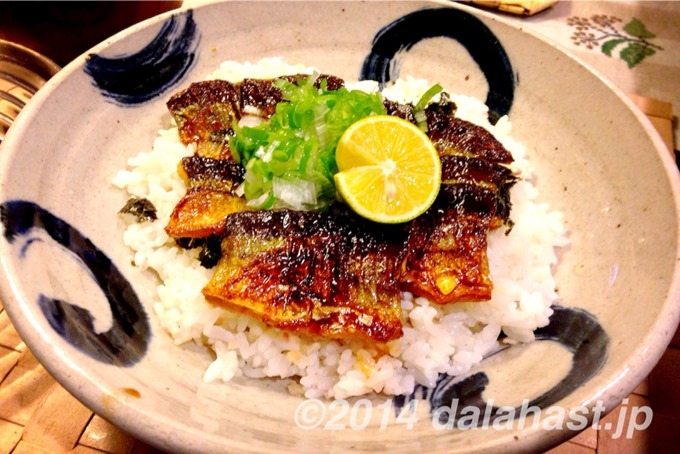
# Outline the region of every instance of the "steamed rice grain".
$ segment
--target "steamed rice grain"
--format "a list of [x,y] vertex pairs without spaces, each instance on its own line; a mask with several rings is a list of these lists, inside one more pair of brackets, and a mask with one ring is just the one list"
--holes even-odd
[[[433,387],[440,373],[455,375],[467,372],[497,346],[497,338],[503,331],[507,342],[528,342],[533,340],[533,331],[547,324],[552,313],[550,307],[557,299],[553,274],[557,260],[556,249],[567,244],[562,214],[539,202],[539,193],[530,181],[533,171],[525,155],[524,146],[510,137],[511,124],[505,116],[493,126],[488,122],[486,106],[479,100],[464,95],[450,95],[458,107],[457,116],[484,127],[493,133],[514,156],[513,169],[522,176],[511,192],[513,229],[508,235],[503,227],[490,234],[488,255],[491,275],[494,286],[492,300],[485,302],[439,305],[407,293],[402,294],[404,336],[379,347],[361,342],[310,339],[268,327],[256,319],[208,304],[201,292],[213,272],[200,266],[196,251],[178,248],[164,230],[173,208],[187,190],[176,171],[180,158],[193,155],[193,147],[182,145],[168,115],[168,128],[159,132],[150,151],[145,151],[130,159],[128,169],[120,171],[112,182],[130,195],[149,199],[157,209],[158,221],[127,224],[122,241],[132,252],[134,264],[141,270],[151,269],[158,275],[159,283],[153,307],[161,326],[179,345],[191,342],[206,346],[214,353],[214,360],[205,371],[204,381],[228,381],[237,377],[294,379],[288,390],[309,397],[343,398],[371,393],[395,395],[411,393],[416,384]],[[310,73],[313,69],[299,65],[291,66],[278,59],[266,59],[255,63],[225,62],[209,79],[221,78],[234,81],[249,77],[263,78],[295,73]],[[383,92],[385,97],[399,101],[417,100],[431,84],[427,81],[407,77],[397,81]],[[376,83],[362,82],[348,88],[376,89]]]

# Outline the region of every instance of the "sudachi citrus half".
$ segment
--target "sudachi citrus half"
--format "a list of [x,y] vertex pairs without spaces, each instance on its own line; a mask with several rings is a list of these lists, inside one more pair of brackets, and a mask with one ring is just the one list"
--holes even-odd
[[358,214],[373,221],[383,223],[399,223],[411,220],[423,213],[432,205],[438,193],[441,183],[441,162],[435,147],[425,133],[412,123],[397,117],[385,115],[377,115],[364,118],[351,125],[343,134],[337,146],[335,156],[339,171],[334,177],[336,188],[343,200]]

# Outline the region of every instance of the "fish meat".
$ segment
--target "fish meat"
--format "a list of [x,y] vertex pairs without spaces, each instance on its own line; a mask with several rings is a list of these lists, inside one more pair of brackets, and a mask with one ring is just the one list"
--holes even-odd
[[492,192],[474,185],[463,183],[442,184],[437,200],[428,211],[411,222],[408,238],[404,247],[405,256],[402,262],[399,278],[399,283],[401,288],[441,304],[459,301],[482,301],[491,298],[492,285],[487,257],[487,238],[495,208],[495,201]]
[[440,157],[442,165],[442,182],[443,188],[450,184],[463,183],[485,189],[491,192],[495,200],[495,206],[490,227],[492,230],[506,224],[511,226],[510,213],[511,209],[510,190],[517,180],[510,169],[500,164],[466,156],[456,155],[446,155]]
[[[487,253],[487,238],[490,231],[504,224],[510,225],[510,189],[516,180],[511,171],[503,165],[512,162],[512,156],[490,132],[479,126],[455,117],[455,105],[443,93],[441,102],[430,104],[425,110],[428,134],[439,154],[442,162],[442,182],[439,195],[428,211],[411,222],[399,279],[401,288],[441,304],[463,301],[482,301],[490,299],[493,287],[489,272]],[[415,120],[411,105],[391,105],[387,110],[411,121]]]
[[401,296],[395,279],[403,241],[386,233],[389,229],[378,229],[350,215],[313,211],[278,210],[241,212],[228,216],[223,232],[222,256],[210,281],[202,291],[210,302],[253,315],[268,325],[298,333],[336,339],[366,339],[383,342],[402,336]]
[[233,134],[232,124],[241,118],[241,109],[240,94],[237,86],[227,81],[219,80],[195,82],[186,89],[172,96],[166,104],[178,127],[180,141],[185,144],[196,144],[196,155],[220,159],[231,159],[228,142],[229,136]]
[[248,209],[245,199],[236,194],[237,187],[243,180],[245,169],[239,164],[227,159],[218,159],[195,155],[182,159],[178,172],[185,182],[188,189],[186,193],[174,208],[169,221],[165,228],[167,234],[174,238],[202,238],[222,232],[227,215]]

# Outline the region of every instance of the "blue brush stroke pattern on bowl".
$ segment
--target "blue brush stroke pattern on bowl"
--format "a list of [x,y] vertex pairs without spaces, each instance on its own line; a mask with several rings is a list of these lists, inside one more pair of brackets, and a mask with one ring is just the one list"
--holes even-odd
[[108,98],[121,105],[137,105],[156,98],[178,84],[194,64],[200,39],[200,35],[193,17],[193,11],[189,10],[183,13],[174,15],[165,21],[155,38],[137,53],[115,57],[106,57],[96,54],[89,55],[83,69],[92,79],[95,86]]
[[[554,305],[549,325],[535,330],[535,342],[553,341],[565,347],[574,356],[568,374],[547,391],[537,396],[527,395],[524,405],[542,410],[550,407],[587,382],[601,370],[607,359],[610,341],[609,337],[594,316],[585,310]],[[479,371],[460,376],[440,375],[434,388],[428,388],[418,385],[412,394],[395,398],[395,412],[398,416],[412,400],[419,398],[426,399],[430,405],[430,414],[437,424],[461,428],[459,420],[474,408],[481,414],[489,413],[488,419],[476,418],[473,427],[484,424],[493,423],[496,418],[505,417],[509,414],[514,418],[521,417],[521,407],[500,410],[486,401],[482,395],[489,384],[489,378],[485,372]],[[499,344],[499,348],[491,354],[496,355],[512,346]],[[485,368],[483,360],[475,369]],[[451,410],[452,401],[456,403],[455,409]]]
[[4,228],[4,237],[9,243],[24,242],[19,251],[19,259],[23,261],[29,248],[41,239],[33,235],[36,230],[42,231],[62,247],[76,256],[82,265],[82,273],[96,282],[109,303],[113,321],[112,327],[101,333],[95,332],[92,314],[87,310],[65,301],[40,293],[37,303],[52,328],[64,339],[80,351],[103,363],[122,366],[132,366],[145,356],[151,334],[148,317],[136,293],[126,278],[102,251],[74,227],[33,202],[21,200],[11,200],[0,204],[0,219]]
[[[489,119],[493,125],[502,117],[509,113],[513,103],[516,80],[511,62],[503,46],[491,30],[481,20],[466,12],[448,8],[433,8],[420,10],[401,17],[382,28],[373,39],[371,52],[366,58],[361,69],[361,80],[378,80],[383,88],[387,82],[399,78],[399,58],[415,45],[424,40],[439,37],[446,37],[459,42],[470,54],[486,78],[489,86],[486,103],[489,108]],[[441,63],[455,65],[454,61]]]

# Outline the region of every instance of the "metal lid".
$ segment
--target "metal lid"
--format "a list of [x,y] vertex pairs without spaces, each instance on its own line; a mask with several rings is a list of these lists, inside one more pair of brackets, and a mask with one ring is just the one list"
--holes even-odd
[[4,40],[0,40],[0,144],[7,131],[18,114],[32,96],[55,74],[60,70],[59,66],[46,57],[23,46]]

